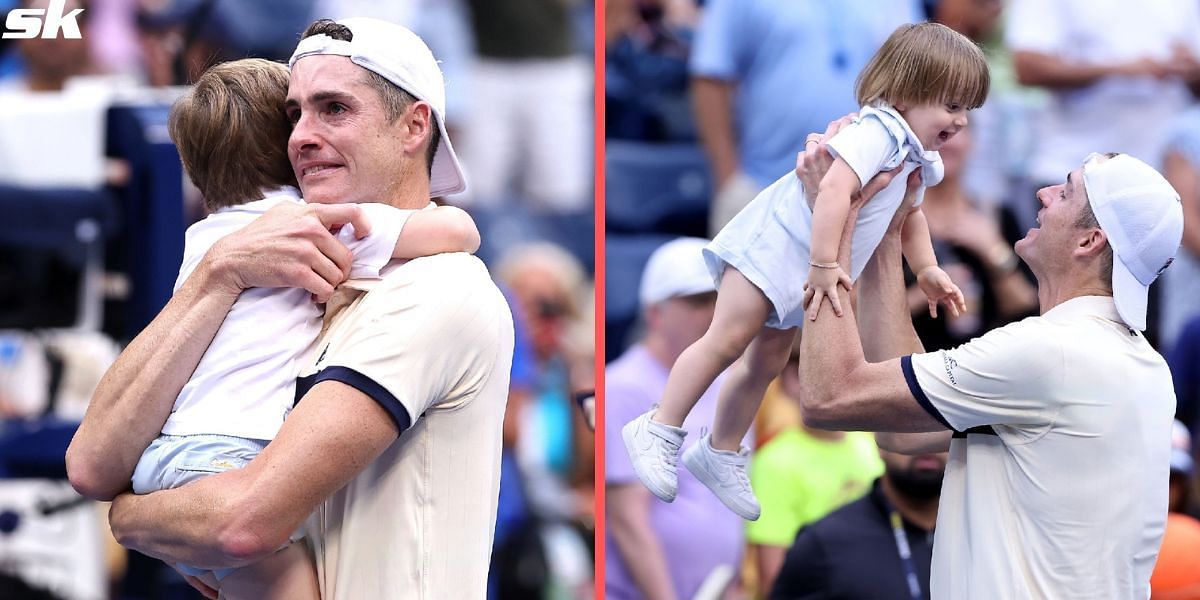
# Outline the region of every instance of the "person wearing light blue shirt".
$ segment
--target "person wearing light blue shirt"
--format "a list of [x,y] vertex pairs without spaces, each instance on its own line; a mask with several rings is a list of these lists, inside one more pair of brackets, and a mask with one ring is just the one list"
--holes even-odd
[[689,65],[700,136],[709,156],[718,190],[711,213],[710,232],[714,234],[761,190],[794,167],[796,153],[802,149],[806,133],[823,130],[827,123],[858,108],[854,93],[855,78],[885,39],[901,24],[924,21],[924,13],[918,0],[823,0],[807,2],[788,0],[710,0],[698,29]]

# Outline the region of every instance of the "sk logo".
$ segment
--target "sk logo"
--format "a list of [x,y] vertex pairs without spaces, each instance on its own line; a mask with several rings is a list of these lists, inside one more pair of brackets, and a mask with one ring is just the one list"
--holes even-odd
[[5,21],[5,31],[1,37],[5,39],[31,39],[39,36],[44,39],[53,39],[59,37],[60,30],[65,39],[80,39],[81,35],[76,18],[85,10],[79,7],[64,15],[66,0],[51,0],[47,9],[22,8],[9,11]]

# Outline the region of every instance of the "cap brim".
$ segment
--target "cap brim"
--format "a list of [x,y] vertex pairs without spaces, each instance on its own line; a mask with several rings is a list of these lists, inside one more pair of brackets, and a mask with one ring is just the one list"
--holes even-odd
[[669,290],[656,290],[639,296],[639,301],[643,306],[647,306],[670,299],[692,296],[715,292],[716,288],[710,283],[705,284],[699,283],[688,285],[678,286]]
[[710,279],[708,282],[697,282],[689,286],[682,286],[669,296],[671,297],[684,297],[712,293],[717,291]]
[[466,179],[460,163],[451,142],[442,117],[435,113],[436,120],[441,134],[439,145],[435,152],[431,170],[430,185],[430,197],[436,197],[459,193],[466,191]]
[[1139,282],[1128,268],[1124,265],[1119,256],[1114,255],[1113,263],[1113,291],[1114,301],[1118,312],[1124,322],[1132,329],[1143,332],[1146,328],[1146,322],[1148,291],[1148,286]]

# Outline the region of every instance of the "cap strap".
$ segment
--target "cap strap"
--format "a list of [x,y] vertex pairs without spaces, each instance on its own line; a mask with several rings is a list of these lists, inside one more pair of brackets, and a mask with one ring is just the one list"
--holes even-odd
[[307,37],[300,41],[289,61],[289,67],[294,66],[295,62],[301,58],[312,55],[337,55],[351,57],[355,54],[351,42],[335,39],[325,34],[320,34]]

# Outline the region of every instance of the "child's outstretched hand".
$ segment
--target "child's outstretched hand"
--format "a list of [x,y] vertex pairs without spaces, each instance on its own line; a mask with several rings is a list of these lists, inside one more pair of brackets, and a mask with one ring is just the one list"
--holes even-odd
[[931,317],[937,318],[937,306],[939,301],[945,303],[949,309],[952,316],[956,317],[966,312],[966,303],[962,292],[945,271],[936,266],[930,266],[921,270],[917,276],[917,284],[928,300]]
[[803,305],[806,310],[806,315],[810,321],[815,321],[821,307],[823,297],[829,296],[836,316],[841,317],[843,313],[836,288],[839,283],[848,290],[852,289],[852,281],[841,267],[833,268],[824,268],[811,266],[805,288],[804,301]]

